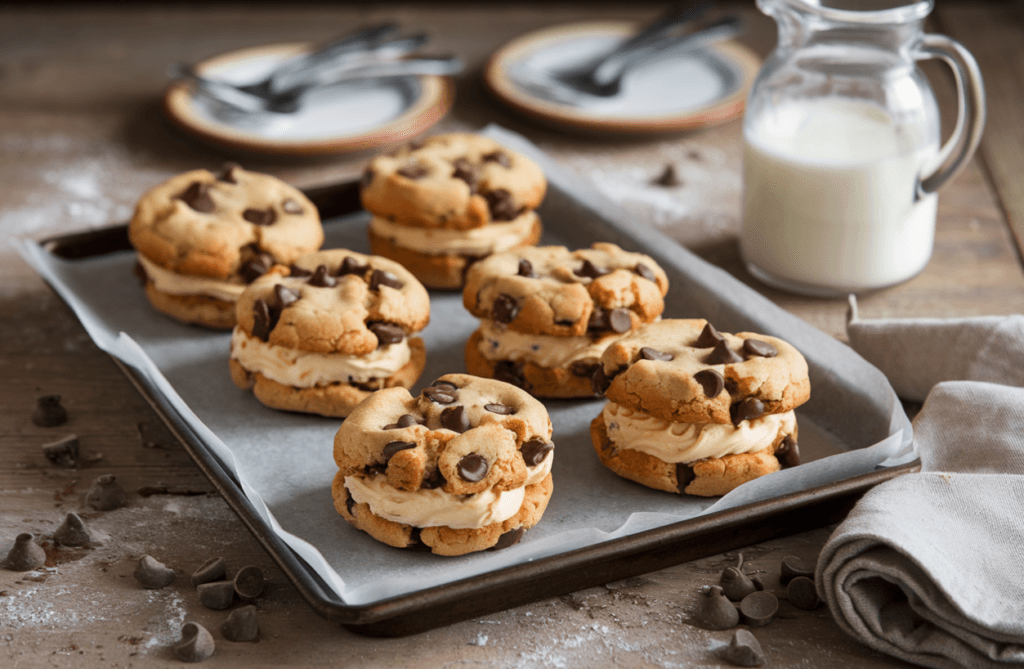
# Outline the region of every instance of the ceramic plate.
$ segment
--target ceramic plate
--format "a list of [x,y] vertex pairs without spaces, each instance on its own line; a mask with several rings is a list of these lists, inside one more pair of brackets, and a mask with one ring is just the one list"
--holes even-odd
[[636,31],[636,25],[629,22],[593,22],[563,25],[532,32],[510,42],[493,54],[486,67],[485,79],[492,92],[504,102],[522,112],[559,126],[586,130],[646,134],[685,130],[718,124],[741,116],[749,88],[760,66],[760,60],[751,50],[736,42],[729,41],[645,64],[626,74],[619,94],[609,98],[557,94],[545,82],[551,72],[572,67],[609,50]]
[[[454,87],[450,78],[436,76],[405,76],[355,81],[311,91],[304,97],[301,109],[293,114],[260,113],[250,114],[236,112],[196,92],[191,83],[177,82],[169,87],[164,98],[164,108],[171,120],[187,131],[213,142],[241,150],[288,155],[334,154],[368,149],[403,141],[433,126],[448,112],[452,104]],[[236,51],[211,58],[195,66],[200,74],[235,84],[245,84],[260,80],[280,62],[309,48],[308,44],[277,44]]]

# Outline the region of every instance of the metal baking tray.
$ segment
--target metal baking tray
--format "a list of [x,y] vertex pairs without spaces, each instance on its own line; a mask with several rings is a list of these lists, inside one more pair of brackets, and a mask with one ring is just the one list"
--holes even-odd
[[[365,605],[346,604],[264,521],[242,490],[236,478],[202,444],[189,426],[170,407],[168,401],[131,367],[112,357],[115,363],[180,442],[212,484],[317,613],[357,633],[375,636],[399,636],[413,634],[513,607],[657,570],[676,564],[839,522],[862,494],[875,485],[919,468],[918,462],[888,468],[760,502],[686,520],[650,530]],[[130,249],[126,224],[97,230],[55,237],[39,242],[46,251],[65,260],[83,259]],[[352,182],[307,191],[325,220],[359,210],[358,183]]]

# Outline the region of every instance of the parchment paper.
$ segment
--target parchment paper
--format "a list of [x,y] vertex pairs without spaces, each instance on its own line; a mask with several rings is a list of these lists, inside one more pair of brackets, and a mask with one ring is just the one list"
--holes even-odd
[[[797,412],[804,464],[748,483],[722,498],[699,499],[658,492],[621,479],[601,466],[591,446],[588,425],[604,404],[601,400],[546,402],[554,425],[554,494],[543,519],[517,546],[501,551],[451,558],[390,548],[351,528],[333,509],[330,488],[336,468],[331,454],[339,420],[272,411],[232,384],[227,367],[230,335],[184,325],[153,311],[132,274],[135,253],[122,252],[81,260],[61,260],[30,240],[16,241],[20,253],[72,307],[98,347],[131,366],[163,396],[203,444],[233,473],[263,518],[348,604],[366,604],[717,511],[840,480],[913,459],[910,424],[885,376],[846,346],[788,314],[723,271],[698,258],[652,228],[630,220],[585,183],[567,173],[523,138],[493,125],[483,131],[509,147],[533,157],[543,168],[552,187],[539,211],[546,231],[543,243],[579,247],[606,240],[652,256],[667,270],[670,282],[665,318],[708,318],[719,330],[760,332],[784,338],[804,353],[810,368],[813,398]],[[478,322],[464,310],[458,293],[431,293],[431,323],[423,333],[428,353],[427,367],[414,392],[444,373],[464,371],[464,344]],[[367,253],[365,212],[325,223],[326,248],[346,248]]]

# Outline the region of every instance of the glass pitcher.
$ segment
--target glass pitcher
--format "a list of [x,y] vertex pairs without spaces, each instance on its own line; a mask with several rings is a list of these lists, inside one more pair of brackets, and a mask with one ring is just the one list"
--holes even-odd
[[[764,64],[749,93],[743,129],[745,147],[741,254],[750,272],[769,285],[804,294],[834,295],[880,288],[907,280],[923,269],[932,253],[938,190],[966,164],[980,141],[985,115],[983,84],[976,62],[963,46],[946,36],[923,33],[923,21],[933,8],[933,0],[912,3],[842,0],[757,0],[758,7],[778,23],[778,44]],[[951,138],[940,148],[940,120],[934,95],[916,60],[940,58],[955,71],[960,112]]]

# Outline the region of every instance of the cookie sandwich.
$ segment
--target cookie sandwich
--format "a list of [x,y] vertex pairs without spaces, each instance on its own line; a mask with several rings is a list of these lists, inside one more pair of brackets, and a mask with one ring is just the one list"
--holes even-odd
[[552,427],[545,406],[522,390],[505,383],[463,374],[448,374],[414,397],[404,388],[390,388],[373,394],[352,411],[334,437],[334,457],[339,469],[332,488],[335,509],[350,524],[389,546],[422,550],[452,556],[513,545],[542,518],[552,492],[551,466],[553,459]]
[[665,320],[644,327],[614,342],[604,353],[594,379],[595,387],[603,391],[609,402],[591,424],[591,438],[601,462],[618,475],[658,490],[701,496],[720,496],[756,478],[799,463],[795,409],[810,398],[807,362],[795,348],[781,339],[755,333],[721,334],[704,319],[687,320]]
[[372,253],[399,261],[429,288],[456,289],[463,285],[464,272],[474,262],[493,253],[537,243],[541,235],[541,222],[534,209],[541,203],[546,191],[546,180],[541,170],[533,161],[483,136],[465,133],[434,136],[374,158],[366,168],[361,185],[361,197],[364,207],[373,214],[368,231]]
[[235,325],[235,302],[247,286],[277,263],[288,265],[302,254],[320,249],[324,238],[318,210],[299,190],[272,176],[247,171],[231,164],[218,176],[206,170],[194,170],[177,176],[145,193],[138,203],[128,229],[129,239],[138,253],[137,273],[143,281],[148,300],[156,309],[179,320],[215,328],[229,329]]
[[412,336],[429,322],[429,299],[425,288],[397,262],[336,248],[299,256],[292,267],[276,266],[245,289],[236,304],[237,324],[233,332],[229,365],[233,382],[242,389],[251,390],[259,401],[271,408],[339,417],[347,416],[358,403],[381,388],[412,387],[423,371],[426,355],[422,339]]
[[500,380],[522,387],[538,398],[590,397],[596,395],[591,381],[605,348],[628,332],[660,318],[669,281],[661,267],[647,255],[628,252],[611,243],[595,243],[591,248],[572,251],[562,246],[528,247],[496,254],[473,265],[468,272],[462,300],[466,308],[482,322],[471,336],[465,350],[467,372]]

